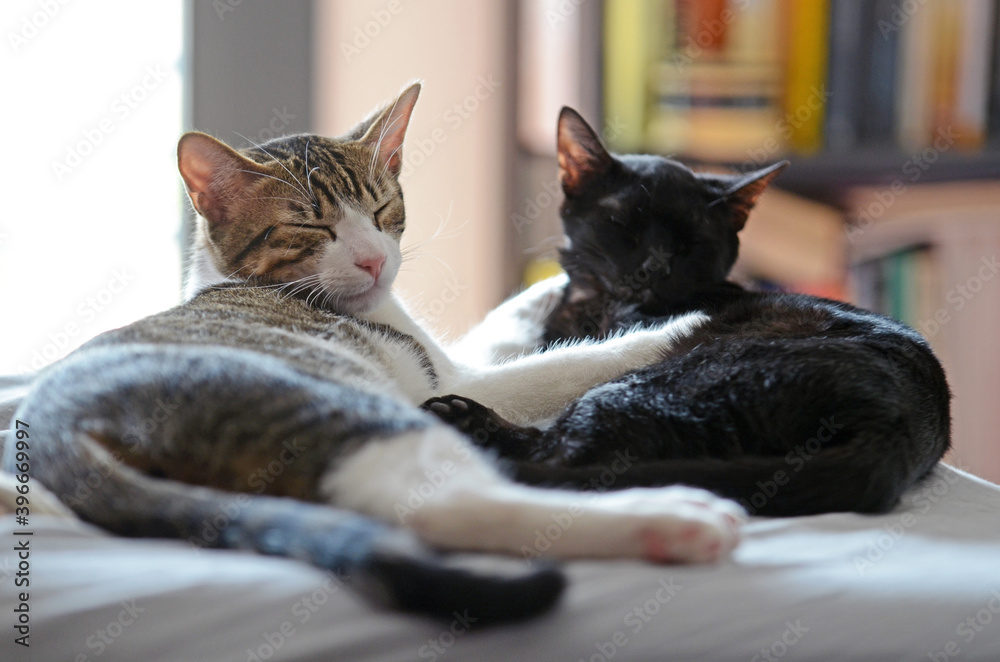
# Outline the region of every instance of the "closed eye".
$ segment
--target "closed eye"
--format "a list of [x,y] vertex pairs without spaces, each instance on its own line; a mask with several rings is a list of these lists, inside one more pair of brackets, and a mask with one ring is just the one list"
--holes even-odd
[[312,229],[322,231],[328,233],[332,241],[337,241],[337,235],[331,227],[325,225],[311,224],[303,224],[288,223],[284,224],[297,228]]
[[377,229],[383,230],[381,221],[380,217],[383,213],[390,205],[392,201],[391,200],[374,211],[373,216],[373,221]]

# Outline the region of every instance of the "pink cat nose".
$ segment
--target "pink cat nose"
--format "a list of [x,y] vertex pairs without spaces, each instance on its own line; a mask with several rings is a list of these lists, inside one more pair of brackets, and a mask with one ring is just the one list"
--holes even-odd
[[368,272],[375,278],[376,282],[378,279],[386,259],[385,256],[379,256],[356,261],[355,265]]

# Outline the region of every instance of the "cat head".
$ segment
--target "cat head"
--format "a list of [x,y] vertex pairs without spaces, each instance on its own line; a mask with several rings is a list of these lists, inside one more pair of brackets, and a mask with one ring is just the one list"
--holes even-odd
[[751,208],[770,182],[788,165],[787,161],[741,175],[697,174],[678,162],[656,155],[610,155],[593,129],[573,109],[563,107],[558,124],[558,156],[560,179],[565,196],[560,212],[568,244],[562,254],[562,264],[570,278],[571,296],[578,298],[612,298],[620,302],[655,309],[683,299],[699,287],[724,282],[738,255],[738,233],[744,226]]
[[419,82],[406,88],[396,99],[377,109],[340,139],[301,134],[282,137],[239,151],[204,133],[186,133],[178,143],[178,166],[192,204],[199,215],[192,278],[187,289],[188,294],[215,283],[204,280],[236,279],[256,284],[287,286],[287,291],[304,294],[317,304],[348,314],[374,309],[386,297],[402,263],[399,243],[405,224],[403,196],[397,179],[402,165],[402,142],[420,87]]

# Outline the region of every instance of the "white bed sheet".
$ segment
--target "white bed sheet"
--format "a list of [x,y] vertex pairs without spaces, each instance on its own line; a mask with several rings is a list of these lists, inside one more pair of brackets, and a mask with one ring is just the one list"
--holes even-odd
[[[0,554],[0,658],[7,660],[283,660],[540,660],[545,661],[662,660],[1000,660],[1000,488],[941,464],[929,482],[912,491],[894,513],[876,517],[842,514],[784,519],[757,519],[748,525],[744,541],[728,562],[713,566],[657,566],[628,562],[577,562],[566,565],[572,583],[562,604],[549,615],[531,622],[479,632],[465,632],[461,618],[448,625],[371,608],[317,570],[295,562],[233,552],[197,551],[179,542],[119,540],[69,519],[32,517],[30,605],[32,622],[30,658],[14,644],[10,626],[17,596],[12,583],[18,562],[8,543]],[[0,517],[0,540],[12,541],[13,518]]]

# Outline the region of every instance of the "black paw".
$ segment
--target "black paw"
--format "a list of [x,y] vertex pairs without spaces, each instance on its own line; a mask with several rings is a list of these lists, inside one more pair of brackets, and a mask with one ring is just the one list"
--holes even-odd
[[474,439],[478,445],[485,447],[491,446],[492,437],[502,430],[511,426],[492,410],[471,399],[453,395],[443,397],[430,399],[423,404],[422,408]]
[[528,459],[536,453],[543,438],[543,433],[535,428],[517,426],[507,421],[494,411],[473,400],[453,395],[428,400],[421,407],[471,438],[478,447],[495,451],[499,457],[517,460]]

